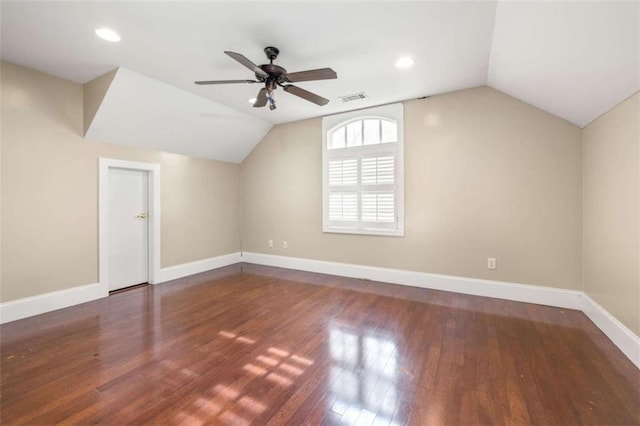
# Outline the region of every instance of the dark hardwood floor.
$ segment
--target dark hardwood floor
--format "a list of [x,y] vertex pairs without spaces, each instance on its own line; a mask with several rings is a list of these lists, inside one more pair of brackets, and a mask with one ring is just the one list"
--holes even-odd
[[104,299],[0,326],[1,390],[0,419],[2,424],[149,424],[318,424],[445,425],[466,424],[623,425],[640,424],[640,372],[581,312],[253,265],[240,264],[156,286],[142,286]]

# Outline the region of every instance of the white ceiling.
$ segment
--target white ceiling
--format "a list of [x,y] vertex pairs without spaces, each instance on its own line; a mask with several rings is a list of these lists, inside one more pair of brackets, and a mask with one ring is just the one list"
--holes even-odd
[[[41,2],[2,2],[1,7],[1,58],[81,83],[121,66],[257,118],[256,130],[266,122],[274,124],[487,84],[582,126],[640,89],[639,55],[639,3],[555,2],[295,2]],[[251,72],[224,54],[225,49],[241,53],[259,64],[267,61],[261,49],[272,44],[282,51],[276,63],[292,71],[329,67],[337,71],[338,79],[297,84],[331,100],[327,106],[319,107],[280,90],[276,91],[277,110],[255,109],[246,101],[258,91],[257,85],[195,86],[193,80],[253,78]],[[94,36],[94,28],[111,27],[122,35],[122,42],[113,45]],[[393,63],[403,53],[415,57],[413,69],[395,70]],[[337,97],[364,91],[369,99],[343,104]],[[142,91],[128,91],[130,101],[141,106],[150,103]],[[239,155],[243,158],[259,140],[250,139],[261,132],[247,138]],[[200,138],[182,144],[202,144]]]
[[488,80],[489,85],[583,127],[605,112],[640,89],[640,2],[500,2],[497,9]]
[[255,145],[256,141],[260,141],[273,125],[260,119],[198,96],[173,86],[124,68],[119,68],[105,96],[86,133],[87,138],[177,153],[238,163],[242,161]]

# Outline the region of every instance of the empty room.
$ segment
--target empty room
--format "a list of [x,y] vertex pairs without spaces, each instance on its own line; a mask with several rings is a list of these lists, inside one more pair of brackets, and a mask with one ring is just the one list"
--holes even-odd
[[640,425],[640,2],[636,1],[289,1],[257,1],[0,1],[0,423],[4,425],[98,424],[341,425]]

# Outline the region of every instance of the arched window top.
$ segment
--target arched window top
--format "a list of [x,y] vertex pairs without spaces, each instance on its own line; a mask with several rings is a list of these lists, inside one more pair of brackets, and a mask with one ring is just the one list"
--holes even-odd
[[328,132],[327,144],[327,148],[331,150],[356,147],[398,142],[398,126],[396,120],[391,119],[384,117],[372,116],[370,117],[361,117],[341,123]]

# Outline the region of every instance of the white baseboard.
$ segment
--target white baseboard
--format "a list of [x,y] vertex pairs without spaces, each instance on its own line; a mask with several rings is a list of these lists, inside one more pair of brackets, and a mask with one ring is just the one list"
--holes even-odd
[[[96,283],[43,294],[7,302],[0,303],[0,324],[9,322],[83,303],[107,296],[98,283]],[[201,260],[166,268],[160,270],[160,279],[156,283],[164,282],[237,263],[242,261],[241,252],[234,253]]]
[[159,280],[156,280],[155,284],[157,284],[195,274],[230,265],[241,262],[242,260],[242,256],[240,252],[236,252],[228,254],[196,261],[161,269]]
[[640,370],[640,338],[636,335],[610,313],[586,294],[583,293],[581,310]]
[[244,262],[341,276],[364,279],[423,288],[524,302],[573,309],[581,309],[581,292],[564,289],[503,282],[403,270],[341,263],[290,257],[244,252],[243,257]]
[[640,369],[640,339],[608,312],[583,292],[579,291],[478,279],[393,269],[307,259],[248,252],[243,252],[243,262],[355,278],[368,279],[388,283],[488,297],[579,310],[583,311],[591,321]]
[[104,296],[99,285],[95,283],[43,294],[11,301],[0,303],[0,325],[9,322],[63,308],[98,299]]

